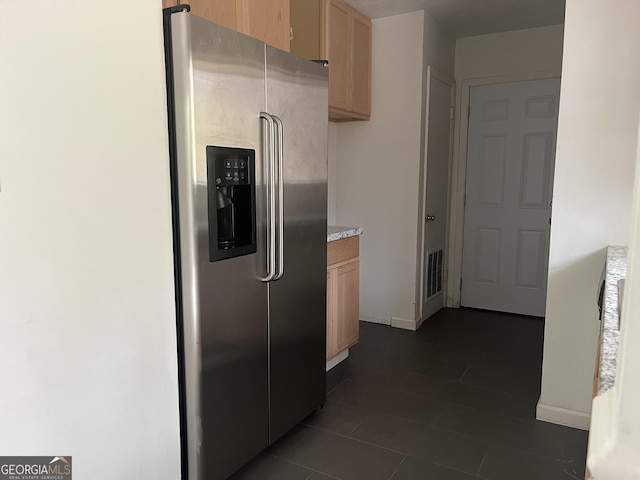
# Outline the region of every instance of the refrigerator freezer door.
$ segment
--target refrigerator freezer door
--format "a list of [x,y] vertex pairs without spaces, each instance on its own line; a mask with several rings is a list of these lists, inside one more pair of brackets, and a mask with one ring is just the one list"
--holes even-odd
[[[259,280],[265,273],[264,233],[258,236],[258,253],[210,263],[209,246],[207,188],[207,169],[206,156],[207,146],[237,147],[256,150],[256,195],[259,207],[264,194],[261,124],[259,113],[265,109],[264,44],[186,13],[176,13],[171,18],[172,31],[175,109],[176,164],[178,189],[181,269],[181,290],[184,307],[183,316],[188,466],[190,479],[224,479],[268,445],[268,344],[267,285]],[[257,232],[264,231],[264,214],[258,210]]]
[[328,118],[327,68],[267,46],[267,111],[281,119],[283,128],[284,189],[283,262],[284,272],[281,279],[269,283],[270,324],[270,444],[276,440],[325,401],[326,284],[327,147]]

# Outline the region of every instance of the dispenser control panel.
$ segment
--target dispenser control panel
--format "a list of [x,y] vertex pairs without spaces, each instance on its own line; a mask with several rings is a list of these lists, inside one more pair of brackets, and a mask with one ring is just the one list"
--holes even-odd
[[249,184],[249,157],[245,156],[230,156],[220,155],[215,158],[217,175],[216,180],[216,185],[234,185]]
[[207,187],[209,231],[209,258],[213,262],[257,252],[256,233],[255,155],[255,150],[214,146],[207,146]]

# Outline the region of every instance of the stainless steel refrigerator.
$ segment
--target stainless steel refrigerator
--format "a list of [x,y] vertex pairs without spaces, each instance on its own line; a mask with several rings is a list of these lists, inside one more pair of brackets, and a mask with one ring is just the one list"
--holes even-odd
[[175,275],[178,322],[184,479],[200,480],[224,479],[325,402],[327,122],[328,115],[327,70],[323,65],[297,57],[188,13],[188,6],[164,10],[174,234]]

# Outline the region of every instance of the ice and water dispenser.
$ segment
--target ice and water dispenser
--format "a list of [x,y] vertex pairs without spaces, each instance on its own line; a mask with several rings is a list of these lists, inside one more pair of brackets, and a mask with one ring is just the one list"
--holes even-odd
[[211,146],[207,146],[208,215],[209,223],[209,243],[210,261],[216,261],[248,254],[256,253],[256,235],[255,150]]

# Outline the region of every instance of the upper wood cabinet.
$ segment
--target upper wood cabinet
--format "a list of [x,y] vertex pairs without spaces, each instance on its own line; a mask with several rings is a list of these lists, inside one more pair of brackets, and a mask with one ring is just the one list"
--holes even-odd
[[191,13],[211,21],[238,31],[237,24],[237,0],[189,0],[184,2],[190,4],[191,8]]
[[291,42],[291,52],[309,59],[327,59],[329,63],[329,105],[330,119],[336,121],[365,120],[370,118],[371,108],[371,37],[372,29],[371,20],[342,0],[291,0],[291,25],[293,29],[293,38]]
[[329,104],[330,108],[346,111],[350,110],[351,80],[349,75],[351,58],[351,7],[341,2],[331,1],[327,3],[329,21],[325,26],[325,44],[323,50],[329,63]]
[[178,4],[189,4],[193,14],[261,40],[268,44],[289,52],[289,45],[290,9],[289,0],[163,0],[163,7],[174,6]]
[[248,35],[261,40],[268,44],[286,51],[290,51],[290,7],[289,0],[237,0],[238,4],[237,10],[238,14],[238,30]]
[[313,59],[323,59],[321,52],[321,13],[323,10],[323,0],[290,0],[290,21],[293,34],[291,41],[291,52],[304,58]]
[[352,75],[352,97],[351,112],[369,117],[371,112],[371,51],[372,29],[371,20],[357,11],[352,11],[351,20],[352,42],[352,61],[351,69]]

